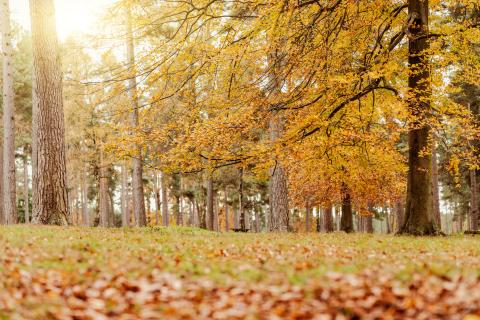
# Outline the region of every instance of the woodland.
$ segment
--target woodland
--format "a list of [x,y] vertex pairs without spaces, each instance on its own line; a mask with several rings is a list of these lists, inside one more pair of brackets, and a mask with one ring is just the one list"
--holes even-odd
[[[87,0],[82,11],[73,0],[27,0],[18,1],[0,0],[2,111],[0,157],[0,319],[480,319],[479,165],[480,131],[480,4],[477,0]],[[95,24],[87,24],[93,16],[92,7],[96,6]],[[72,32],[76,20],[80,28]]]

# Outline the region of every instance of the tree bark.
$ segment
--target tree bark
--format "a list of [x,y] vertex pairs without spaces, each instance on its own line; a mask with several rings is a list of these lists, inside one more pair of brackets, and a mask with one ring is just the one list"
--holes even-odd
[[211,176],[209,176],[207,182],[207,229],[213,231],[214,229],[215,222],[214,211],[214,201],[213,184],[213,180]]
[[[134,213],[136,225],[140,227],[146,226],[147,223],[146,218],[144,197],[143,174],[143,167],[141,147],[137,144],[134,145],[135,152],[133,159],[132,188],[132,193],[134,208]],[[133,34],[132,28],[131,9],[128,7],[127,16],[127,56],[128,68],[132,73],[128,81],[128,94],[132,104],[131,121],[132,127],[136,129],[139,125],[138,108],[138,97],[136,76],[135,67],[135,52]]]
[[397,201],[396,206],[396,212],[397,226],[397,230],[395,231],[399,232],[400,231],[402,226],[403,226],[404,220],[404,209],[403,202],[401,201]]
[[438,169],[437,156],[437,152],[435,147],[433,147],[432,154],[432,187],[433,207],[433,211],[435,223],[438,229],[441,229],[441,216],[440,207],[439,190]]
[[128,207],[128,171],[127,166],[126,164],[122,164],[121,169],[121,205],[122,223],[122,227],[126,227],[130,226],[129,212]]
[[329,205],[325,208],[324,213],[324,226],[325,232],[329,233],[334,231],[333,221],[332,210],[332,205]]
[[427,152],[430,148],[429,138],[430,132],[430,127],[425,121],[426,114],[431,110],[431,93],[429,56],[425,50],[429,50],[428,37],[429,0],[408,0],[408,7],[409,15],[412,21],[409,25],[409,56],[408,60],[409,66],[409,93],[408,106],[410,114],[415,119],[408,134],[409,152],[406,210],[404,223],[399,233],[417,235],[430,235],[438,233],[433,210],[432,185],[432,165],[431,152]]
[[161,208],[160,193],[158,179],[158,175],[156,171],[155,171],[153,175],[153,185],[155,201],[155,224],[158,225],[160,224],[160,214]]
[[87,173],[87,168],[85,164],[83,164],[82,173],[82,190],[81,194],[82,198],[82,221],[84,226],[89,226],[91,225],[88,206],[88,194]]
[[63,90],[61,64],[55,22],[55,12],[53,0],[30,0],[34,75],[33,114],[34,118],[32,144],[35,174],[32,183],[34,195],[33,200],[33,222],[39,224],[47,224],[66,225],[69,221],[65,144],[64,116],[63,111]]
[[224,198],[225,216],[225,226],[226,232],[229,232],[230,228],[229,215],[229,209],[228,200],[227,189],[225,188],[224,192],[225,198]]
[[242,231],[246,231],[246,220],[244,208],[243,182],[243,168],[241,168],[240,171],[239,193],[239,226]]
[[476,170],[470,170],[470,187],[471,195],[470,208],[471,230],[473,231],[477,231],[478,229],[478,187],[476,179]]
[[305,222],[306,232],[310,232],[311,228],[311,213],[312,209],[308,200],[306,204],[306,210],[305,208],[306,213]]
[[1,26],[2,30],[3,68],[3,119],[4,133],[3,137],[4,141],[3,154],[4,161],[3,162],[4,198],[3,205],[8,224],[16,224],[18,221],[16,201],[16,181],[15,158],[15,143],[14,114],[15,110],[14,101],[15,94],[14,89],[13,62],[13,50],[11,41],[12,35],[10,20],[10,15],[9,0],[2,0]]
[[353,224],[353,218],[351,201],[351,197],[346,186],[344,184],[342,187],[342,212],[340,224],[340,230],[345,232],[350,233],[354,231]]
[[29,186],[28,165],[28,148],[26,144],[23,148],[24,152],[23,165],[23,191],[24,207],[25,223],[30,223],[30,216],[29,195]]
[[110,215],[109,194],[108,179],[108,166],[104,162],[103,155],[103,151],[100,151],[99,176],[99,214],[100,218],[99,222],[99,226],[104,227],[111,227],[110,220],[111,222]]
[[168,201],[168,192],[167,187],[166,174],[163,172],[161,172],[161,178],[160,182],[161,186],[162,204],[162,218],[163,226],[168,227],[169,225]]

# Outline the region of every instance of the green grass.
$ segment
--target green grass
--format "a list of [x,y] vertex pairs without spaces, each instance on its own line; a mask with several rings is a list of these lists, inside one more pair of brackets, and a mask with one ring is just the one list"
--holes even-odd
[[[349,275],[361,275],[374,279],[383,275],[407,285],[418,277],[459,278],[478,277],[480,273],[480,238],[473,236],[458,236],[431,238],[421,238],[358,234],[347,235],[342,233],[324,234],[263,234],[214,233],[192,228],[101,229],[97,228],[21,226],[0,227],[0,289],[8,290],[19,285],[16,278],[25,273],[30,274],[44,286],[42,278],[49,278],[52,272],[60,277],[66,287],[81,284],[89,286],[105,275],[120,275],[132,280],[148,276],[154,269],[186,281],[198,281],[209,280],[216,286],[239,284],[243,286],[298,286],[308,292],[312,291],[312,281],[327,286],[337,277]],[[30,308],[38,311],[37,317],[49,318],[46,311],[38,304],[43,293],[34,293],[36,298],[31,301],[18,299],[18,308]],[[63,302],[57,297],[51,301],[52,306]],[[3,315],[7,319],[16,312],[11,310]],[[29,292],[28,284],[22,283],[22,290]],[[0,311],[2,299],[0,294]]]

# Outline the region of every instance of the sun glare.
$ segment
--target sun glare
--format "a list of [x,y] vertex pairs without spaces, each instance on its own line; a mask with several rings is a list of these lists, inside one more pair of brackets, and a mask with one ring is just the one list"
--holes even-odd
[[[62,40],[71,35],[77,33],[95,33],[96,22],[103,9],[109,4],[113,3],[115,0],[55,0],[56,11],[57,29],[59,37]],[[29,13],[28,0],[16,0],[10,2],[12,7],[12,14],[15,20],[23,26],[28,29],[30,25],[30,17]]]

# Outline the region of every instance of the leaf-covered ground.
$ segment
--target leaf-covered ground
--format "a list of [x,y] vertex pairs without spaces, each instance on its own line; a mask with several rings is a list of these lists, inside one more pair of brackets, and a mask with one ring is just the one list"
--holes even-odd
[[373,235],[315,234],[218,234],[192,229],[100,229],[18,226],[0,228],[0,319],[351,319],[479,319],[480,313],[480,238],[464,236],[433,238],[415,238]]

